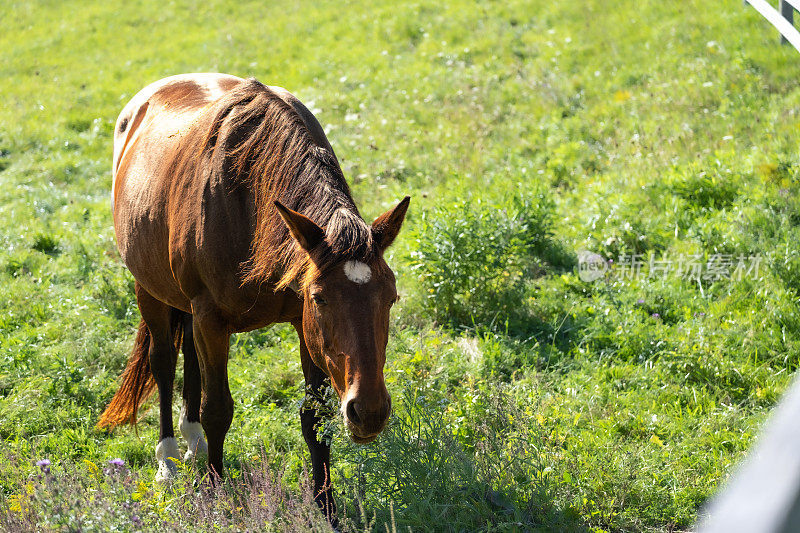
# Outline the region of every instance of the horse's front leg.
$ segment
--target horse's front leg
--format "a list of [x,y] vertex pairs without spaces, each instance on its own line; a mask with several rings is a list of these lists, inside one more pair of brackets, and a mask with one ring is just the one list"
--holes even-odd
[[216,476],[221,476],[223,471],[223,448],[225,436],[231,425],[234,406],[229,387],[227,371],[230,331],[213,305],[204,305],[202,301],[192,301],[193,320],[193,332],[200,372],[202,389],[202,396],[200,408],[200,421],[207,439],[209,468]]
[[312,465],[312,475],[315,501],[331,524],[335,527],[337,523],[336,511],[330,474],[330,446],[327,442],[318,440],[318,430],[322,417],[316,406],[324,403],[323,390],[327,377],[324,372],[315,365],[311,358],[303,336],[302,323],[292,323],[298,334],[300,344],[301,361],[306,383],[306,403],[300,410],[302,432],[310,452]]

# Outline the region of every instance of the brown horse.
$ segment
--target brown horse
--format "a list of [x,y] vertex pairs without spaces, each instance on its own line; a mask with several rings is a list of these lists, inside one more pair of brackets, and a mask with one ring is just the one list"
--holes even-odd
[[[115,232],[121,256],[136,280],[136,294],[142,320],[120,387],[98,423],[102,428],[135,422],[139,405],[156,386],[159,392],[160,436],[156,451],[160,479],[170,478],[177,471],[171,458],[179,457],[171,413],[172,394],[178,348],[185,353],[183,403],[179,427],[188,444],[185,460],[206,451],[211,472],[218,476],[223,471],[223,442],[233,417],[233,402],[228,384],[227,367],[230,335],[279,322],[291,322],[298,334],[307,394],[316,400],[328,378],[339,396],[343,418],[354,442],[371,443],[385,426],[392,405],[383,378],[390,308],[397,297],[394,275],[381,256],[400,230],[409,202],[408,196],[368,226],[359,214],[334,153],[317,120],[299,100],[281,88],[222,74],[189,74],[167,78],[146,87],[127,104],[115,124],[113,202]],[[318,440],[316,428],[321,416],[314,407],[301,410],[302,430],[312,458],[315,499],[330,519],[335,511],[329,477],[329,445]]]

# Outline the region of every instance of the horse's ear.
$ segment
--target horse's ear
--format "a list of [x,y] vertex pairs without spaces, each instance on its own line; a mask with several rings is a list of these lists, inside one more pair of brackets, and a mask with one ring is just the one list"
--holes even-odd
[[304,250],[310,251],[323,241],[325,237],[325,232],[315,223],[307,217],[286,207],[278,201],[273,201],[280,215],[293,237]]
[[410,197],[406,196],[398,205],[381,215],[373,222],[371,227],[374,240],[379,250],[382,252],[390,246],[398,234],[402,225],[410,202]]

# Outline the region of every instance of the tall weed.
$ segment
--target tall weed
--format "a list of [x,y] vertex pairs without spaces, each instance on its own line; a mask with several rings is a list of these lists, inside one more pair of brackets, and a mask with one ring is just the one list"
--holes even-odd
[[413,268],[418,272],[424,294],[423,305],[430,316],[440,323],[456,327],[485,327],[489,329],[523,332],[536,322],[529,312],[530,306],[525,305],[529,283],[551,270],[571,268],[574,260],[552,236],[554,209],[553,201],[543,192],[515,194],[503,204],[491,205],[478,200],[467,200],[448,206],[441,206],[424,213],[415,233],[416,245],[412,257]]

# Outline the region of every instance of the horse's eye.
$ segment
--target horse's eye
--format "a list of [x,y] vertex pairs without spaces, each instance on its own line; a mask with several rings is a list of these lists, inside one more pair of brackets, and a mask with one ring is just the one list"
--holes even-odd
[[321,306],[326,305],[326,301],[321,295],[317,294],[312,294],[311,297],[312,300],[316,305]]

